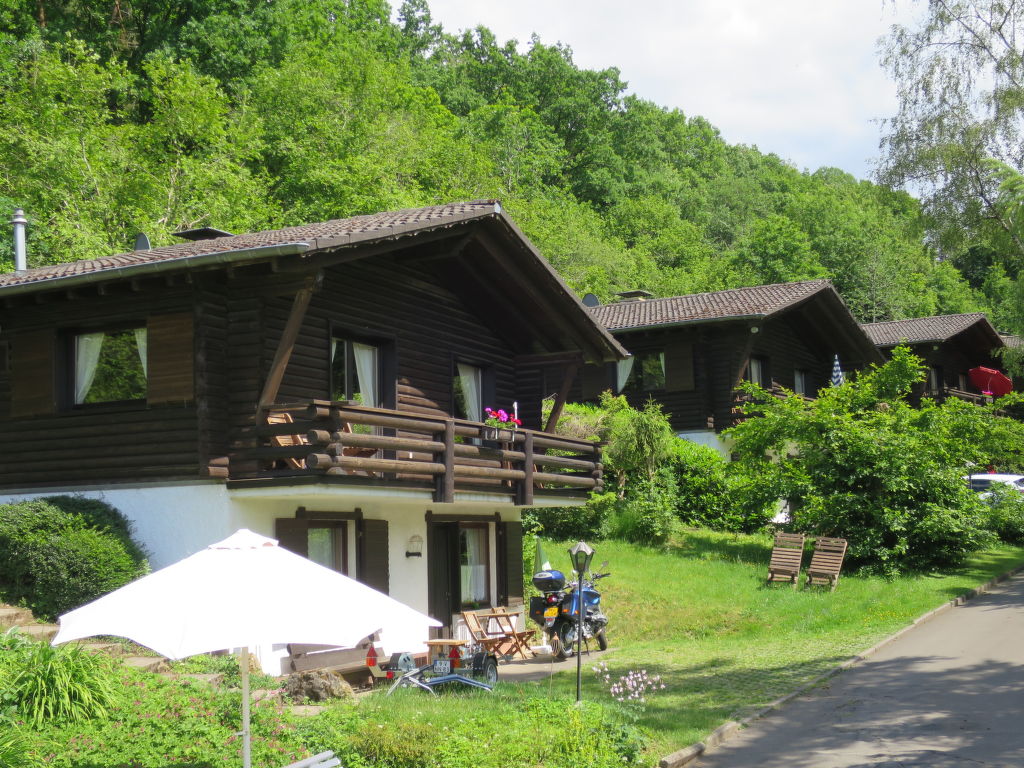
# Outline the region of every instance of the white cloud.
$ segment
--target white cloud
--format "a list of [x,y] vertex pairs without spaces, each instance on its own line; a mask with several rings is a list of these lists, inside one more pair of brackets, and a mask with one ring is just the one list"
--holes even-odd
[[898,17],[878,0],[636,0],[518,0],[506,4],[476,0],[430,0],[432,16],[450,32],[483,24],[503,41],[513,37],[525,45],[535,31],[545,43],[563,42],[572,48],[577,65],[587,68],[618,67],[633,93],[662,105],[705,117],[731,142],[757,145],[762,151],[775,153],[802,167],[836,166],[864,178],[877,151],[879,128],[874,122],[895,112],[894,88],[878,65],[877,40]]

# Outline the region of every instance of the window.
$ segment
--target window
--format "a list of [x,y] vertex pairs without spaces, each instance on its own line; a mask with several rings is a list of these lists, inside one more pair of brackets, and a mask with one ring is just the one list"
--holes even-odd
[[488,525],[481,523],[460,523],[458,533],[459,547],[460,587],[461,603],[463,608],[473,608],[489,605],[489,561],[488,552],[489,548]]
[[483,420],[483,369],[474,365],[458,362],[455,367],[452,384],[453,417],[479,422]]
[[794,392],[798,394],[805,395],[809,394],[808,375],[805,370],[798,369],[794,371]]
[[347,522],[324,522],[310,523],[307,532],[307,557],[314,562],[342,573],[348,573],[347,562]]
[[934,366],[929,369],[928,379],[927,383],[929,392],[935,392],[937,393],[943,391],[943,375],[941,367]]
[[[624,386],[620,387],[623,392],[646,392],[665,389],[665,355],[663,351],[649,351],[636,354],[631,358],[621,362],[628,363],[632,359],[632,364],[626,369]],[[623,373],[622,364],[620,362],[620,378]]]
[[382,406],[381,389],[381,358],[380,347],[346,338],[333,337],[331,341],[331,399],[337,401],[349,400],[370,407],[378,407]]
[[141,400],[145,399],[147,394],[147,332],[145,326],[116,331],[98,332],[78,334],[73,337],[73,401],[75,405]]
[[966,373],[959,373],[958,376],[958,389],[962,391],[968,391],[968,377]]
[[766,388],[770,388],[770,380],[768,374],[768,363],[767,358],[761,357],[750,357],[748,365],[748,371],[747,380],[760,386]]

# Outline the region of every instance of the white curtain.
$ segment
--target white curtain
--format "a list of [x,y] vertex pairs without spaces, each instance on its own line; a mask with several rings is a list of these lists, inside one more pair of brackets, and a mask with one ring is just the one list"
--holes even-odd
[[330,361],[332,365],[333,363],[339,346],[343,344],[343,341],[339,339],[332,339],[331,347],[330,352]]
[[77,335],[75,339],[75,404],[83,404],[93,382],[104,338],[103,332]]
[[144,375],[148,380],[148,362],[147,358],[148,352],[148,336],[146,327],[143,327],[134,329],[134,333],[142,368]]
[[479,367],[458,362],[457,367],[467,412],[467,420],[479,422],[483,420],[482,385],[482,373]]
[[469,564],[461,566],[461,601],[466,602],[486,602],[486,572],[487,568],[484,550],[486,543],[486,531],[480,529],[464,530],[467,559]]
[[634,362],[634,357],[631,356],[623,360],[617,361],[617,370],[616,393],[621,392],[625,386],[629,378]]
[[354,360],[358,379],[358,390],[362,398],[362,406],[375,407],[379,406],[378,397],[378,351],[376,347],[356,342],[352,343]]

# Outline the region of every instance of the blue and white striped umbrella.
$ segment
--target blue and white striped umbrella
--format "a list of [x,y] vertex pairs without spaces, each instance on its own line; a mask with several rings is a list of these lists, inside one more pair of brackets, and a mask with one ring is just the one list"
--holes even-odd
[[835,387],[841,386],[845,383],[844,374],[839,361],[838,355],[835,354],[831,377],[831,385]]

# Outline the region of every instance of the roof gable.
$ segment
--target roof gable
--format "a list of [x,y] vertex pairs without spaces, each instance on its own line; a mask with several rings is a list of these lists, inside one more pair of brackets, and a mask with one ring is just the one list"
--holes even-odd
[[834,291],[829,280],[808,281],[757,286],[643,301],[628,301],[599,306],[591,309],[592,315],[612,332],[666,325],[720,321],[734,319],[767,317],[778,313],[823,291]]
[[0,274],[0,295],[59,286],[53,283],[73,278],[103,278],[105,273],[127,272],[166,263],[168,269],[187,268],[189,260],[218,254],[251,253],[253,261],[270,255],[257,249],[272,249],[276,246],[299,245],[306,247],[292,249],[293,253],[367,242],[429,230],[471,220],[499,215],[502,207],[496,200],[483,200],[392,211],[266,231],[182,243],[62,264],[44,266],[15,273]]
[[912,344],[932,342],[943,342],[964,331],[975,326],[992,337],[994,346],[1004,346],[1003,341],[984,313],[967,313],[962,314],[935,316],[902,320],[864,324],[863,327],[869,338],[879,347],[892,347],[904,342]]

